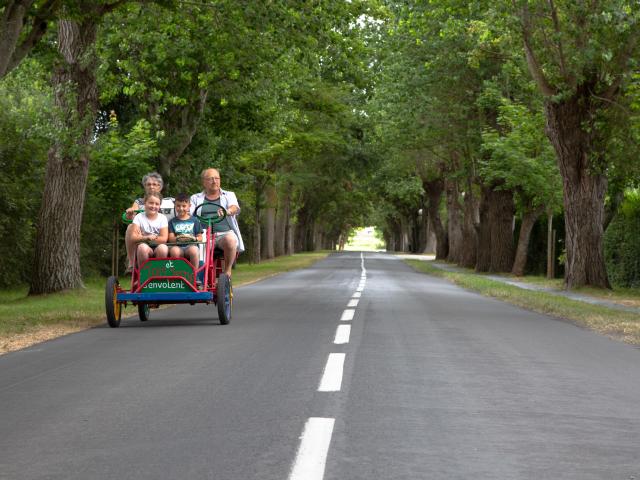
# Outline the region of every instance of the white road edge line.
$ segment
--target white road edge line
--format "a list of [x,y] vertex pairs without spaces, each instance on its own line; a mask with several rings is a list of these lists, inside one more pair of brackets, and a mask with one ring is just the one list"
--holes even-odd
[[355,311],[354,309],[345,309],[342,314],[340,321],[349,321],[353,319]]
[[359,291],[355,292],[352,296],[352,298],[360,298],[361,296],[361,292],[357,292]]
[[312,417],[307,420],[301,438],[301,442],[291,472],[289,476],[289,480],[323,480],[326,461],[335,422],[335,418],[328,418]]
[[334,341],[334,344],[348,344],[350,337],[351,325],[345,324],[347,325],[339,325],[337,328]]
[[359,303],[359,299],[351,299],[348,304],[347,307],[357,307],[358,303]]
[[318,389],[319,392],[336,392],[340,391],[341,387],[345,357],[346,353],[331,353],[328,357],[323,376]]

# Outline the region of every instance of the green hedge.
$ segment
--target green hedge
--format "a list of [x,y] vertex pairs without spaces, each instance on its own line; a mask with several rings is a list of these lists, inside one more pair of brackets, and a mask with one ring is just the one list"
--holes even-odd
[[609,226],[605,234],[605,253],[609,278],[613,285],[621,287],[640,287],[640,191],[630,191],[625,196],[625,200],[620,209],[619,213]]

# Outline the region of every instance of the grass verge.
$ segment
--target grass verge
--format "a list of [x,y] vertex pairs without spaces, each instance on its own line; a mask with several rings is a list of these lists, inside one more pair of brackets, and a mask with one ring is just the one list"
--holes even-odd
[[[0,354],[20,349],[30,345],[95,326],[106,322],[104,300],[106,279],[100,278],[85,279],[86,288],[46,295],[28,296],[28,286],[0,291]],[[233,277],[234,287],[245,285],[284,272],[306,267],[327,256],[329,251],[296,254],[278,258],[257,264],[241,264],[234,270]],[[129,278],[121,278],[124,288],[129,284]],[[134,314],[137,310],[128,308],[125,313]]]
[[594,305],[558,296],[544,292],[526,290],[486,278],[481,275],[469,273],[448,272],[437,268],[424,261],[416,260],[404,260],[411,266],[418,271],[447,279],[463,287],[533,311],[569,320],[576,324],[593,330],[619,340],[636,345],[640,345],[640,316],[634,313],[615,310],[602,306]]

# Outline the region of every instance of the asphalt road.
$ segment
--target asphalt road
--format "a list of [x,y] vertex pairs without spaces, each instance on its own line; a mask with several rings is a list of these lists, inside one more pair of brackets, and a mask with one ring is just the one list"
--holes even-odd
[[0,479],[153,479],[278,480],[515,479],[640,479],[640,350],[564,322],[529,312],[465,291],[442,280],[418,274],[390,254],[348,252],[335,254],[311,267],[236,289],[234,318],[229,326],[218,326],[215,306],[196,305],[153,311],[149,323],[127,318],[119,329],[95,328],[0,357]]

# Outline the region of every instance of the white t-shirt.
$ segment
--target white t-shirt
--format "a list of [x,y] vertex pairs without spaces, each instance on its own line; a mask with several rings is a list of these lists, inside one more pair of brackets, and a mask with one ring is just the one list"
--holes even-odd
[[134,217],[133,222],[134,224],[138,225],[141,231],[144,235],[152,234],[159,235],[161,228],[168,228],[168,221],[165,215],[158,213],[155,219],[149,219],[144,212],[138,214]]

